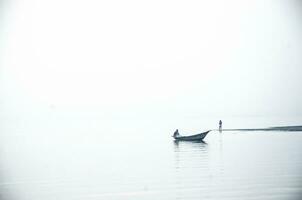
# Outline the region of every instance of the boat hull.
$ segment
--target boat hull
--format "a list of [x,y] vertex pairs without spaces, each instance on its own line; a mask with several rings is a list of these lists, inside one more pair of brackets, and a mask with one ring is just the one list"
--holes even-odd
[[173,136],[175,140],[180,141],[202,141],[210,131],[207,131],[199,134],[188,136],[183,136],[177,135],[179,136]]

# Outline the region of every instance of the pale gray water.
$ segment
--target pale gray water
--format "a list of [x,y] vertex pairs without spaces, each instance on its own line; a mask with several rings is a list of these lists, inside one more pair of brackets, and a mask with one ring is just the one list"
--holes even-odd
[[[174,142],[171,137],[175,128],[179,128],[181,134],[196,133],[208,128],[216,128],[218,118],[195,118],[162,120],[120,119],[105,120],[101,118],[93,117],[64,118],[50,115],[47,119],[42,117],[25,119],[2,118],[0,140],[0,200],[26,200],[113,199],[244,199],[270,199],[274,200],[293,199],[302,199],[302,132],[263,131],[251,132],[242,131],[212,132],[206,137],[205,143],[183,142]],[[279,119],[275,118],[237,118],[223,119],[225,128],[255,128],[282,125],[299,125],[300,118]]]

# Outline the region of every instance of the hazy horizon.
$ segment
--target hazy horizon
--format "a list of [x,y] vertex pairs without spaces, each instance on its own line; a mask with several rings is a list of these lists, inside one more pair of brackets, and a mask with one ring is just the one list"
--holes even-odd
[[0,100],[1,116],[38,116],[42,113],[54,112],[63,114],[67,112],[77,115],[84,113],[97,113],[101,115],[149,117],[195,116],[302,116],[301,74],[302,50],[301,3],[297,1],[233,1],[229,2],[219,1],[204,2],[194,1],[159,1],[147,2],[133,1],[87,2],[62,0],[58,1],[2,1],[1,33]]

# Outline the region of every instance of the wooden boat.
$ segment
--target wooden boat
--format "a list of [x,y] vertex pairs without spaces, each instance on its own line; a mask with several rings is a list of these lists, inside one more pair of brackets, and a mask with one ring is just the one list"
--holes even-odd
[[202,141],[211,130],[209,130],[205,132],[193,135],[187,136],[181,136],[178,132],[178,131],[177,129],[172,137],[176,140],[181,141],[179,140],[186,141]]

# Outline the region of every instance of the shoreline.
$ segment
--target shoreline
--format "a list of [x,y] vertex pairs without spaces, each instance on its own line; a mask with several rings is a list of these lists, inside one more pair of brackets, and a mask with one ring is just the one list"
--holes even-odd
[[[223,129],[220,131],[278,131],[295,132],[302,131],[302,126],[274,126],[276,127],[260,128],[253,128],[249,129],[251,128],[245,129]],[[217,131],[219,131],[219,129],[214,129]]]

